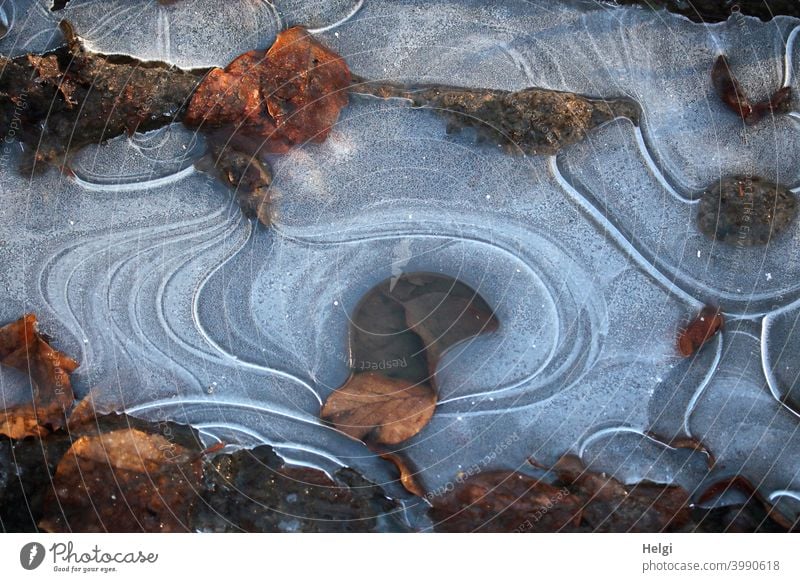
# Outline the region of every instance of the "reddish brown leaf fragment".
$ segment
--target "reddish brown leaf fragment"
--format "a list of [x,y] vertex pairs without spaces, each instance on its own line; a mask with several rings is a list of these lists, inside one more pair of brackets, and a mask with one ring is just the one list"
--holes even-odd
[[402,456],[398,454],[390,452],[384,452],[379,455],[384,459],[394,464],[400,475],[400,482],[407,491],[419,497],[425,497],[425,492],[416,479],[416,474],[412,469],[406,459]]
[[201,456],[209,456],[221,451],[226,447],[226,443],[222,442],[218,442],[202,451]]
[[749,125],[755,124],[767,115],[787,112],[791,101],[791,87],[783,87],[778,90],[768,99],[754,104],[750,102],[739,82],[731,71],[730,64],[724,55],[720,55],[716,60],[711,73],[712,83],[718,95],[728,108],[736,113]]
[[338,118],[340,110],[348,103],[347,89],[351,82],[350,72],[342,58],[319,43],[304,28],[294,27],[280,33],[269,51],[250,51],[239,56],[224,69],[215,68],[211,70],[192,96],[184,121],[189,127],[224,128],[233,147],[249,153],[283,153],[299,143],[324,141]]
[[65,425],[67,412],[72,405],[74,398],[69,375],[78,367],[78,363],[62,353],[52,348],[38,332],[36,315],[28,314],[19,320],[0,328],[0,364],[16,369],[28,375],[33,389],[32,397],[30,402],[16,404],[0,410],[0,433],[15,439],[46,434],[49,428],[59,428]]
[[404,380],[391,378],[372,372],[354,374],[347,383],[333,393],[327,400],[321,412],[321,418],[330,422],[338,429],[356,439],[373,441],[379,444],[397,444],[415,435],[431,420],[436,404],[436,396],[432,388],[426,384],[413,384]]
[[752,114],[753,108],[738,81],[732,73],[727,59],[724,55],[720,55],[716,60],[712,69],[711,77],[713,85],[717,93],[724,103],[733,111],[740,115],[746,121]]
[[791,87],[786,86],[775,92],[770,99],[758,103],[753,106],[754,113],[760,119],[771,114],[788,113],[792,95]]
[[85,532],[167,532],[186,531],[202,473],[202,465],[198,456],[157,434],[150,434],[134,429],[124,429],[94,436],[84,436],[76,440],[58,464],[55,475],[53,492],[41,527],[50,532],[80,531]]
[[768,501],[749,480],[742,476],[738,475],[717,481],[708,486],[698,497],[698,503],[704,503],[727,492],[729,489],[737,490],[749,496],[749,500],[754,499],[762,505],[768,517],[770,518],[781,527],[787,530],[791,530],[795,527],[794,523],[781,513],[775,509],[773,505]]
[[474,297],[456,297],[444,292],[431,292],[413,298],[403,302],[407,326],[423,340],[430,368],[429,373],[433,379],[438,363],[445,351],[454,345],[468,338],[496,330],[498,326],[498,322],[493,313],[482,306],[483,301],[477,293]]
[[687,436],[681,436],[671,439],[666,439],[657,434],[652,432],[648,432],[647,436],[655,440],[663,443],[670,447],[677,449],[686,449],[705,454],[707,466],[709,470],[715,466],[716,458],[706,445],[699,440],[695,438]]
[[716,334],[723,327],[724,321],[723,315],[717,307],[706,306],[701,311],[697,317],[684,329],[680,333],[678,337],[677,346],[679,353],[685,357],[691,356]]
[[565,488],[559,488],[529,476],[512,472],[498,471],[477,474],[449,489],[447,494],[431,499],[433,506],[429,513],[435,521],[435,530],[443,532],[545,532],[576,528],[581,520],[581,501]]
[[15,362],[27,358],[24,354],[30,351],[36,339],[36,316],[32,314],[27,314],[20,319],[4,326],[0,330],[0,361],[6,365],[14,365],[9,362]]
[[620,532],[637,531],[643,532],[666,531],[677,531],[690,524],[689,495],[683,487],[644,482],[629,486],[606,474],[590,471],[576,455],[564,455],[552,468],[561,483],[567,486],[571,492],[582,500],[582,517],[587,530]]

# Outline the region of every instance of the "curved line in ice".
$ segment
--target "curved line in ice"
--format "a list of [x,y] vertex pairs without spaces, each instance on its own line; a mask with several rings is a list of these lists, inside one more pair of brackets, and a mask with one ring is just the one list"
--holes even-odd
[[90,191],[109,193],[131,192],[152,189],[175,183],[189,176],[193,175],[196,171],[194,165],[190,165],[170,175],[157,178],[126,183],[122,182],[109,184],[105,183],[97,183],[83,179],[76,175],[71,178],[85,190]]
[[356,4],[349,13],[334,23],[321,27],[307,30],[312,34],[318,34],[330,31],[340,26],[355,16],[360,11],[364,4],[364,0],[358,0]]

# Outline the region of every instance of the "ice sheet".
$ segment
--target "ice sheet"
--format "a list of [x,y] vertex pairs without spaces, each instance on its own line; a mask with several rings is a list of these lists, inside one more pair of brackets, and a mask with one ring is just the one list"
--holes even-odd
[[[49,12],[47,3],[17,0],[11,30],[0,42],[4,54],[49,47],[59,16],[71,18],[93,48],[192,67],[223,65],[242,50],[268,46],[281,26],[306,22],[364,78],[510,89],[538,86],[604,96],[632,96],[645,112],[641,128],[617,119],[555,157],[513,157],[466,134],[447,135],[444,120],[399,101],[355,96],[326,143],[303,147],[275,161],[276,223],[269,231],[242,218],[230,191],[192,168],[204,145],[183,127],[127,137],[80,152],[73,161],[74,178],[51,171],[33,178],[19,174],[13,158],[0,169],[0,282],[5,298],[0,311],[5,322],[33,310],[60,349],[80,360],[75,390],[137,415],[194,423],[210,442],[274,443],[287,458],[332,469],[353,465],[377,482],[388,481],[388,469],[361,445],[316,421],[321,403],[347,376],[347,321],[357,301],[375,284],[401,271],[433,271],[459,278],[477,290],[496,311],[502,328],[453,349],[439,366],[440,404],[432,422],[404,447],[429,491],[442,487],[468,467],[525,469],[528,457],[547,464],[567,452],[578,452],[588,464],[632,481],[645,477],[695,488],[710,479],[702,455],[672,448],[645,433],[701,438],[719,460],[712,476],[740,472],[793,512],[800,492],[798,416],[780,400],[794,389],[799,369],[797,319],[800,232],[796,224],[767,247],[731,248],[706,240],[694,225],[697,194],[721,175],[753,172],[798,187],[798,115],[771,118],[748,128],[714,97],[708,76],[714,57],[724,51],[753,98],[764,98],[783,83],[796,84],[798,20],[780,17],[768,23],[740,16],[718,25],[702,26],[671,15],[590,3],[369,0],[362,2],[229,2],[204,10],[203,2],[141,3],[73,0],[61,15]],[[674,348],[676,332],[705,302],[718,302],[729,317],[725,330],[694,358],[680,359]]]

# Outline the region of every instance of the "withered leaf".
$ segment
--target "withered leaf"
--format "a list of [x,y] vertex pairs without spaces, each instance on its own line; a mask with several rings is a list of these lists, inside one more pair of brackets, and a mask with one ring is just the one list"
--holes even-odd
[[701,232],[709,238],[738,248],[768,244],[795,223],[797,212],[797,202],[795,194],[787,187],[771,179],[750,175],[730,175],[714,181],[701,195],[697,210],[697,225]]
[[689,495],[686,490],[678,486],[644,482],[629,486],[608,475],[588,470],[576,455],[564,455],[552,469],[561,482],[583,501],[582,522],[590,531],[630,532],[678,531],[690,524]]
[[422,338],[430,368],[429,373],[434,379],[436,367],[444,352],[457,343],[484,332],[494,331],[497,327],[497,321],[482,299],[476,294],[472,297],[456,297],[444,292],[432,292],[403,302],[408,326]]
[[702,441],[690,436],[677,436],[671,439],[667,439],[656,433],[648,431],[647,436],[655,440],[663,443],[672,448],[679,449],[686,449],[698,452],[706,456],[706,462],[709,470],[715,466],[716,462],[716,458],[710,450]]
[[239,56],[224,69],[212,69],[193,94],[184,119],[187,125],[205,129],[218,128],[236,148],[246,152],[283,153],[299,143],[324,141],[338,118],[340,111],[348,102],[347,90],[351,82],[350,72],[344,60],[318,42],[302,27],[293,27],[280,33],[269,51],[250,51]]
[[719,97],[730,109],[736,113],[749,125],[753,125],[768,115],[787,112],[791,102],[791,88],[787,86],[779,89],[768,99],[757,103],[751,103],[740,84],[732,72],[727,56],[719,55],[712,68],[711,76],[713,85]]
[[190,516],[202,475],[202,463],[199,456],[157,434],[151,434],[135,429],[122,429],[102,434],[82,436],[74,442],[57,466],[53,487],[54,493],[47,504],[41,527],[50,532],[80,531],[85,532],[168,532],[187,531]]
[[765,517],[775,522],[778,526],[787,531],[791,531],[800,526],[800,518],[793,521],[785,516],[773,506],[765,496],[746,478],[740,475],[736,475],[731,477],[722,479],[710,484],[698,497],[698,502],[703,503],[723,494],[729,490],[737,490],[746,494],[748,499],[745,505],[754,502],[761,505],[765,513]]
[[372,288],[357,305],[351,320],[350,341],[350,358],[351,376],[345,385],[331,395],[323,408],[321,416],[349,435],[368,442],[371,446],[382,444],[396,444],[417,434],[431,418],[436,402],[435,371],[442,354],[456,343],[484,332],[497,329],[498,322],[485,300],[474,290],[456,279],[432,273],[405,273],[386,280]]
[[753,108],[738,81],[732,73],[727,58],[723,55],[719,55],[712,68],[711,78],[715,89],[718,95],[727,106],[733,111],[737,113],[745,120],[749,119],[753,112]]
[[321,412],[321,417],[330,422],[338,429],[354,438],[362,440],[373,440],[377,443],[388,444],[397,444],[417,434],[429,421],[433,414],[436,403],[436,397],[432,388],[426,384],[414,384],[404,380],[390,378],[374,372],[366,372],[353,375],[346,384],[335,391],[327,400]]
[[700,312],[696,318],[691,321],[687,327],[682,330],[679,334],[677,342],[678,351],[682,356],[686,357],[690,356],[696,352],[718,332],[723,327],[724,321],[723,315],[717,307],[705,306]]
[[409,100],[416,107],[429,109],[446,118],[448,133],[466,128],[474,128],[480,140],[487,140],[502,146],[508,153],[523,153],[537,155],[553,155],[562,148],[585,139],[589,131],[618,117],[626,117],[638,124],[640,113],[639,105],[629,98],[595,98],[568,92],[532,87],[512,92],[503,90],[459,87],[440,85],[416,85],[408,86],[384,82],[373,82],[357,77],[354,91],[384,98],[397,97]]
[[581,522],[581,500],[564,488],[559,488],[524,474],[500,471],[477,474],[458,484],[444,496],[432,498],[433,506],[429,513],[435,521],[435,530],[442,532],[548,532],[574,528]]
[[430,514],[436,521],[435,530],[456,532],[469,531],[518,532],[554,531],[601,531],[628,532],[684,531],[693,525],[688,492],[681,487],[644,482],[629,487],[610,476],[588,470],[577,456],[565,455],[551,468],[557,479],[553,484],[545,483],[533,477],[518,473],[498,471],[476,474],[450,488],[445,495],[433,496]]
[[66,415],[73,403],[74,397],[69,376],[78,366],[77,362],[51,347],[38,331],[36,315],[28,314],[19,320],[0,328],[0,364],[16,369],[28,375],[33,391],[31,401],[7,407],[0,411],[0,433],[16,439],[28,436],[40,436],[47,433],[49,429],[63,427],[66,422]]
[[452,346],[471,337],[496,330],[499,324],[492,310],[480,294],[464,283],[453,278],[433,273],[412,272],[388,279],[377,285],[364,296],[353,313],[350,337],[351,367],[354,373],[362,371],[376,371],[389,377],[400,378],[417,383],[428,382],[435,387],[434,372],[443,353]]
[[425,491],[417,481],[416,474],[412,469],[407,459],[402,455],[392,452],[383,452],[377,451],[382,458],[394,464],[400,475],[400,482],[407,491],[419,497],[425,497]]

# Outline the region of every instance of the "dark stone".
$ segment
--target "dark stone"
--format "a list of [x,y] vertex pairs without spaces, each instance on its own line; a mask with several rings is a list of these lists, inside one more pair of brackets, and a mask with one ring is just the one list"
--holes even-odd
[[731,245],[746,247],[766,244],[781,233],[794,220],[797,210],[795,197],[785,186],[757,177],[734,176],[725,178],[704,192],[699,204],[697,220],[699,228],[706,236]]

